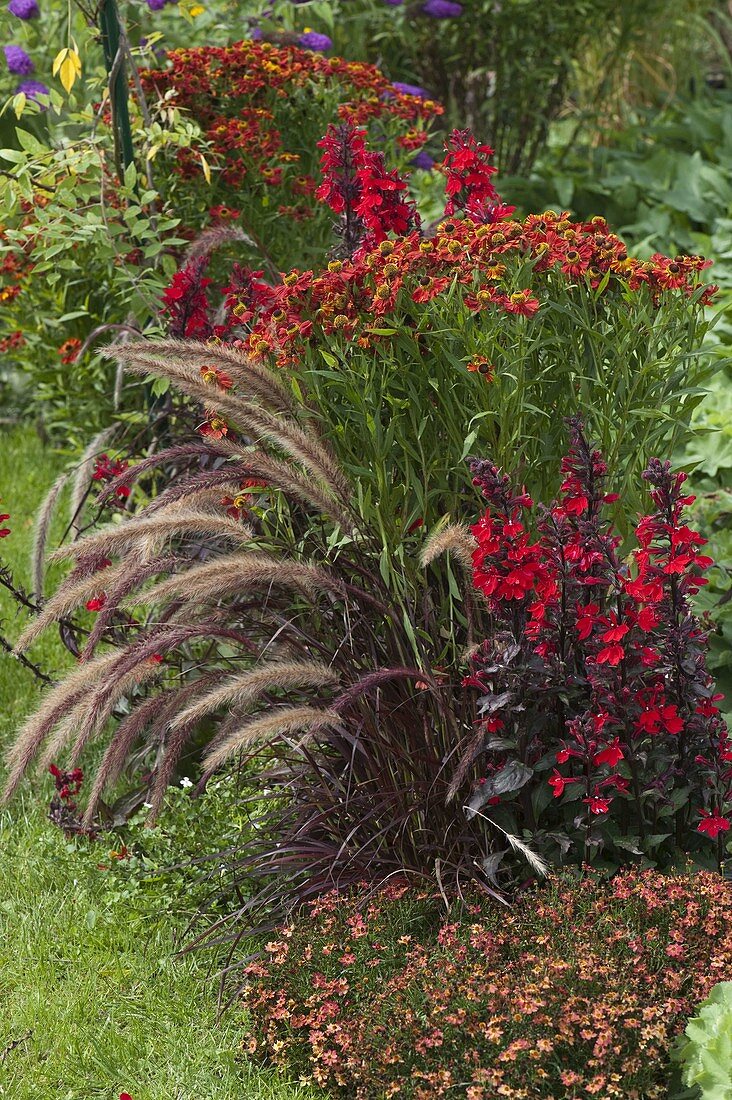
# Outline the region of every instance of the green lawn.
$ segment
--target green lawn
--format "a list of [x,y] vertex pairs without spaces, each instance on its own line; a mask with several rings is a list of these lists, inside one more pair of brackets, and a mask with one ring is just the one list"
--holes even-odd
[[[216,1026],[216,978],[208,978],[206,955],[176,956],[173,937],[182,926],[180,874],[175,898],[167,894],[163,875],[145,886],[135,877],[133,864],[110,862],[108,852],[116,841],[108,837],[95,844],[69,841],[46,820],[47,783],[37,779],[0,817],[0,1096],[20,1100],[116,1100],[123,1089],[138,1100],[305,1100],[316,1094],[251,1067],[241,1053],[242,1021],[233,1010]],[[13,533],[0,544],[0,556],[17,570],[18,579],[28,584],[28,559],[34,512],[55,475],[59,459],[41,446],[30,429],[5,432],[0,450],[0,497]],[[11,658],[0,654],[0,742],[5,743],[39,695],[34,679]],[[33,657],[52,669],[64,663],[60,647],[51,639],[35,646]],[[7,634],[16,635],[15,610],[6,596],[0,594],[0,612]]]

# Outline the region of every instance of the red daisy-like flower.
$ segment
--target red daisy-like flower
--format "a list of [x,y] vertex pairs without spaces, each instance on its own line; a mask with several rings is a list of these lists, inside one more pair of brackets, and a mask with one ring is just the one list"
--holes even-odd
[[712,839],[716,839],[719,833],[729,831],[732,824],[728,818],[715,811],[711,812],[700,809],[699,812],[702,818],[697,828],[698,832],[705,833]]

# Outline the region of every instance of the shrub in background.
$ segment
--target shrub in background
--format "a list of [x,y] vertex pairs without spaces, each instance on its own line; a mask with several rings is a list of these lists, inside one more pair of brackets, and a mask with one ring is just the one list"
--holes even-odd
[[[331,220],[324,210],[300,226],[312,208],[317,138],[341,112],[364,120],[388,151],[419,148],[427,135],[421,124],[438,113],[438,106],[396,91],[374,67],[327,60],[309,51],[246,43],[227,49],[171,53],[167,68],[141,75],[150,103],[141,91],[132,117],[134,150],[141,171],[129,164],[122,183],[115,179],[115,144],[108,118],[97,123],[91,104],[67,111],[39,138],[30,119],[17,129],[19,148],[2,151],[14,170],[0,192],[0,212],[4,225],[5,370],[27,380],[23,401],[43,414],[51,428],[78,443],[78,426],[98,429],[108,422],[114,379],[94,350],[102,334],[140,332],[155,320],[161,295],[182,257],[182,246],[209,224],[221,228],[205,249],[226,245],[243,259],[264,265],[275,280],[279,266],[320,254]],[[134,389],[116,402],[132,420],[144,402]]]
[[393,883],[382,892],[324,896],[268,942],[262,959],[249,964],[245,998],[250,1053],[314,1081],[341,1097],[399,1096],[421,1098],[461,1096],[473,1100],[504,1096],[519,1100],[557,1097],[653,1100],[668,1096],[669,1053],[687,1018],[715,983],[732,975],[731,893],[719,876],[706,873],[675,877],[635,871],[616,876],[612,881],[558,879],[538,892],[528,891],[510,910],[473,898],[444,917],[439,900]]
[[346,57],[378,61],[391,78],[425,86],[427,93],[446,105],[451,125],[468,126],[496,148],[500,170],[524,175],[544,148],[552,121],[568,113],[573,131],[584,127],[594,140],[604,129],[608,102],[636,96],[639,75],[650,89],[641,94],[642,101],[667,99],[670,72],[689,70],[689,40],[708,40],[711,36],[703,21],[711,0],[688,0],[678,5],[659,0],[641,6],[625,0],[619,3],[552,0],[539,6],[517,0],[494,4],[493,0],[422,0],[412,3],[390,0],[330,0],[326,3],[251,4],[261,32],[276,38],[297,37],[306,23],[331,36],[337,50]]

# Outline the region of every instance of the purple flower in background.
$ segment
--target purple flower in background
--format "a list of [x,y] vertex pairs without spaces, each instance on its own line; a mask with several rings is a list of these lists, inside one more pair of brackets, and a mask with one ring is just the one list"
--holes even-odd
[[403,0],[384,0],[385,3],[392,6],[400,6],[403,2]]
[[9,0],[8,7],[8,12],[23,20],[28,20],[40,15],[40,10],[37,0]]
[[413,157],[410,164],[416,169],[431,170],[436,162],[435,159],[426,152],[422,150]]
[[301,35],[298,40],[298,44],[303,48],[319,52],[325,52],[332,48],[332,40],[326,35],[316,32],[310,31]]
[[[49,88],[44,84],[38,81],[31,80],[22,82],[16,87],[16,94],[24,93],[28,99],[38,101],[39,96],[50,96]],[[43,110],[47,109],[47,104],[41,104]]]
[[456,17],[462,14],[462,5],[452,0],[428,0],[421,8],[422,13],[430,17],[439,19]]
[[165,6],[168,0],[146,0],[149,10],[154,11],[161,11]]
[[253,27],[250,31],[249,36],[251,40],[256,41],[261,41],[263,37],[263,32],[261,28],[257,27]]
[[35,67],[33,62],[29,55],[20,47],[15,45],[4,46],[4,51],[8,69],[12,73],[18,75],[29,75],[34,71]]
[[392,86],[401,94],[422,98],[429,98],[429,93],[423,88],[406,83],[400,82],[392,82]]

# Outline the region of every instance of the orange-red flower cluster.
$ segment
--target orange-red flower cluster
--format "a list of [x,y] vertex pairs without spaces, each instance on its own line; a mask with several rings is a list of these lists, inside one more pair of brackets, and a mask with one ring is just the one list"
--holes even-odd
[[[425,238],[415,231],[360,250],[352,259],[331,262],[323,273],[291,271],[281,286],[260,291],[254,311],[250,300],[244,303],[249,321],[247,348],[257,356],[274,355],[282,366],[296,361],[311,330],[327,336],[338,333],[366,348],[383,339],[372,328],[415,313],[415,307],[449,295],[453,312],[463,307],[476,315],[488,309],[507,315],[533,317],[556,288],[590,289],[605,296],[619,296],[627,290],[648,295],[651,304],[658,305],[668,293],[693,294],[700,288],[699,275],[709,262],[694,256],[640,260],[629,256],[622,240],[611,232],[602,217],[584,223],[572,221],[568,214],[551,212],[484,225],[461,219],[441,221],[432,237]],[[716,288],[708,286],[699,295],[703,302],[710,300]],[[232,298],[231,326],[237,324],[237,305]],[[675,272],[670,283],[669,267]]]
[[[216,157],[220,182],[231,190],[251,185],[253,172],[258,183],[281,190],[281,208],[297,220],[314,215],[311,197],[317,184],[313,174],[315,149],[302,156],[302,135],[293,111],[293,101],[300,95],[306,96],[307,110],[313,113],[318,96],[330,101],[330,118],[324,117],[323,124],[337,119],[357,126],[396,123],[399,133],[396,142],[407,150],[420,149],[427,139],[426,125],[443,111],[435,102],[399,91],[375,66],[325,57],[313,51],[263,42],[245,41],[226,47],[171,51],[167,56],[167,69],[142,71],[141,78],[146,93],[152,97],[173,93],[173,103],[196,118]],[[178,159],[179,171],[188,176],[200,175],[200,162],[195,152],[183,150]]]

